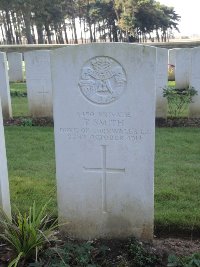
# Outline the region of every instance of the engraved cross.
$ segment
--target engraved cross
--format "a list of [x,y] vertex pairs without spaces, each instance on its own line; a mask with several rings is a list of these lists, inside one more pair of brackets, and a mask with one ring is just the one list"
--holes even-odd
[[94,173],[98,172],[102,174],[102,206],[103,212],[107,212],[107,182],[106,184],[107,177],[107,173],[125,173],[125,168],[122,169],[118,168],[109,168],[106,166],[107,156],[106,145],[102,145],[102,167],[100,168],[91,168],[83,167],[85,171],[90,172],[94,172]]

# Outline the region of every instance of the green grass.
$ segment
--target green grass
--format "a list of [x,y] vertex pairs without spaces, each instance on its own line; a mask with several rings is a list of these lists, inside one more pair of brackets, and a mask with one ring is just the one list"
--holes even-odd
[[11,94],[17,92],[17,93],[26,94],[27,92],[27,90],[26,83],[22,82],[15,83],[11,82],[10,84],[10,88]]
[[15,96],[14,98],[13,96],[11,101],[12,105],[13,117],[23,117],[21,116],[25,117],[29,116],[28,100],[27,97],[19,97]]
[[10,88],[12,99],[11,98],[12,107],[13,117],[25,117],[29,116],[28,100],[26,95],[27,93],[26,83],[20,82],[16,83],[10,83]]
[[175,87],[175,81],[168,81],[168,86],[173,87]]
[[[200,229],[200,199],[199,195],[200,181],[200,142],[200,129],[194,128],[160,128],[156,130],[156,147],[155,170],[155,223],[158,229],[162,229],[166,231],[175,230],[183,231],[194,229]],[[15,204],[23,211],[31,205],[34,200],[40,204],[45,203],[51,196],[53,200],[49,210],[56,209],[56,190],[53,128],[31,127],[19,127],[7,126],[5,128],[10,184],[12,206]]]
[[156,150],[155,173],[155,222],[159,227],[159,225],[167,230],[187,229],[198,228],[200,231],[200,199],[199,195],[200,181],[200,146],[198,145],[200,142],[200,129],[194,128],[171,128],[167,129],[163,128],[159,128],[156,132]]
[[52,197],[52,200],[50,208],[51,210],[56,207],[55,164],[54,149],[53,128],[23,127],[10,126],[5,128],[6,142],[9,174],[10,180],[11,200],[12,206],[16,205],[23,211],[27,209],[32,204],[34,200],[40,205],[46,202]]

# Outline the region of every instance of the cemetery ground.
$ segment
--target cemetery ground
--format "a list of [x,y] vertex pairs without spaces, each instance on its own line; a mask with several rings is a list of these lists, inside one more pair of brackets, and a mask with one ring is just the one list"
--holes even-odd
[[[125,267],[126,266],[167,266],[167,258],[169,254],[175,254],[184,257],[200,251],[200,199],[199,195],[200,181],[200,133],[200,129],[191,127],[167,128],[156,128],[155,178],[155,239],[152,245],[138,242],[132,239],[121,241],[112,240],[108,241],[102,240],[94,240],[88,243],[84,242],[76,242],[72,240],[63,240],[59,242],[59,251],[55,252],[55,246],[52,250],[50,246],[42,253],[41,265],[23,265],[26,266],[86,266],[90,267],[105,266]],[[16,83],[11,85],[11,89],[13,112],[15,118],[24,118],[24,123],[20,126],[5,126],[5,132],[12,208],[14,212],[16,205],[23,214],[35,201],[38,208],[50,200],[48,207],[48,213],[52,213],[57,218],[56,201],[55,162],[53,127],[43,126],[44,127],[32,126],[32,121],[28,116],[28,107],[25,84]],[[194,255],[187,263],[182,262],[178,262],[178,258],[171,258],[172,263],[168,266],[200,266],[200,259],[196,259]],[[6,261],[11,257],[10,250],[0,242],[0,266],[7,266]],[[197,265],[186,265],[195,258]]]

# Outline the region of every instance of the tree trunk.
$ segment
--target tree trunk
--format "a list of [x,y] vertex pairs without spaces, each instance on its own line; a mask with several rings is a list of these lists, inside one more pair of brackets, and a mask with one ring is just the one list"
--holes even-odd
[[60,44],[64,44],[64,41],[62,33],[62,28],[60,23],[58,27],[59,35],[59,42]]
[[67,30],[65,20],[63,24],[63,25],[65,37],[65,42],[68,44],[69,43],[68,38]]
[[31,14],[30,10],[25,10],[24,12],[23,10],[23,15],[25,26],[26,37],[28,44],[33,44],[33,38],[31,32]]
[[7,44],[12,44],[11,32],[9,27],[8,18],[8,13],[6,10],[5,13],[3,11],[3,18],[4,26],[6,33]]
[[35,36],[34,27],[33,23],[31,23],[31,29],[32,33],[33,43],[36,44],[36,40]]
[[94,26],[96,26],[94,22],[93,31],[93,42],[96,42],[96,27]]
[[72,42],[70,43],[74,43],[74,36],[73,27],[71,25],[70,29],[71,27],[71,33],[72,35],[71,40]]
[[74,34],[74,43],[77,44],[78,44],[77,34],[75,20],[74,14],[72,17],[72,26]]
[[79,17],[79,24],[81,37],[81,42],[83,45],[83,37],[82,28],[82,24],[81,17]]
[[100,22],[98,20],[98,30],[100,42],[102,41],[102,34]]
[[92,29],[90,21],[90,18],[88,23],[89,25],[90,39],[91,44],[93,41]]
[[111,25],[109,25],[109,39],[111,43],[112,41],[112,32]]
[[105,43],[107,41],[106,37],[106,33],[105,28],[106,28],[105,24],[105,20],[103,20],[103,32]]
[[158,29],[156,29],[156,37],[158,42],[160,42],[160,37],[158,31]]
[[48,43],[51,44],[52,44],[51,37],[51,32],[48,24],[47,23],[46,21],[45,26],[45,30],[47,35]]
[[12,11],[11,10],[12,21],[14,29],[16,40],[16,44],[18,44],[19,46],[20,42],[18,30],[16,18],[15,13]]
[[2,43],[2,44],[6,44],[5,43],[6,38],[4,34],[3,27],[4,26],[0,25],[2,38],[3,38]]
[[92,29],[91,21],[89,13],[89,9],[90,7],[89,6],[90,2],[91,1],[87,0],[87,20],[89,28],[90,36],[90,41],[92,44],[93,40]]
[[118,42],[119,41],[118,38],[117,32],[117,28],[115,24],[115,22],[113,19],[112,26],[112,30],[113,40],[114,42]]
[[87,42],[86,33],[86,22],[84,18],[84,34],[85,44]]
[[43,26],[42,23],[38,23],[36,22],[37,33],[38,37],[38,44],[44,44],[43,30]]
[[[23,22],[23,17],[20,13],[16,13],[16,18],[17,28],[19,35],[20,44],[22,44],[22,39],[21,26]],[[20,20],[21,18],[21,22]]]
[[16,42],[16,40],[14,36],[12,24],[12,16],[10,11],[8,11],[7,14],[8,14],[8,18],[7,22],[9,26],[10,33],[12,42],[12,44],[15,44]]

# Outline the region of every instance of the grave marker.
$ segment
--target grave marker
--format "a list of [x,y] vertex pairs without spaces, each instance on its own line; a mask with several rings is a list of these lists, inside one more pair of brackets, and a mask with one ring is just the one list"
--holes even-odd
[[157,48],[157,70],[156,89],[156,118],[166,118],[167,116],[167,102],[166,98],[163,97],[163,88],[166,88],[168,84],[168,51],[167,49]]
[[6,155],[5,142],[3,124],[2,113],[1,104],[1,100],[0,102],[0,208],[2,208],[5,213],[10,217],[11,215],[10,199],[9,186],[8,178],[7,161]]
[[189,87],[189,76],[191,65],[191,48],[183,48],[179,49],[176,49],[176,53],[175,55],[176,61],[175,66],[175,74],[176,88],[179,89],[185,89]]
[[25,60],[26,75],[27,89],[29,108],[30,112],[33,117],[52,117],[53,113],[52,94],[51,74],[50,63],[50,51],[46,50],[40,50],[42,51],[37,51],[25,52],[24,56]]
[[145,240],[153,238],[153,205],[154,147],[155,117],[156,58],[156,48],[148,46],[124,44],[91,44],[89,45],[78,45],[52,51],[51,61],[52,67],[52,77],[54,93],[54,122],[56,157],[57,190],[59,217],[60,222],[67,222],[62,230],[72,237],[88,239],[109,237],[114,238],[123,238],[134,235]]
[[3,117],[5,119],[9,119],[13,116],[12,115],[11,98],[10,93],[9,81],[8,76],[7,61],[6,54],[2,52],[0,52],[0,92],[1,102]]
[[189,80],[190,86],[197,90],[198,93],[199,94],[193,97],[193,102],[189,104],[189,117],[192,118],[199,118],[200,116],[200,69],[200,48],[198,47],[191,49],[191,67],[190,76]]
[[7,54],[9,69],[9,81],[13,82],[22,81],[23,81],[22,63],[22,54],[20,53],[12,52]]
[[176,56],[176,51],[180,48],[175,48],[173,49],[169,49],[168,52],[168,66],[171,71],[168,78],[170,82],[171,81],[175,81],[175,72]]

